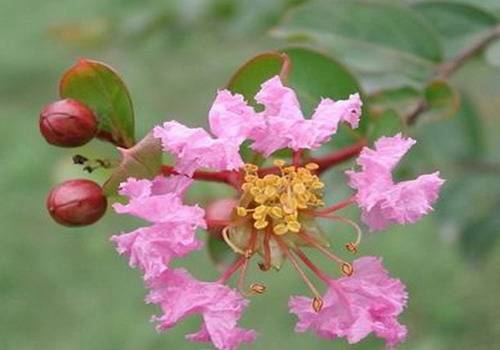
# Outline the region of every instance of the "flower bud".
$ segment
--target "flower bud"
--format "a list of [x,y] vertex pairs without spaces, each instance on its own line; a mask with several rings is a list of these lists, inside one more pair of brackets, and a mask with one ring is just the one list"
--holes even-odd
[[83,145],[91,140],[95,135],[97,131],[97,121],[91,109],[80,102],[72,99],[64,99],[50,104],[45,107],[40,114],[39,125],[40,131],[48,143],[56,146],[65,147],[75,147]]
[[107,207],[107,199],[103,192],[102,188],[96,183],[92,181],[84,179],[70,180],[62,183],[54,187],[47,196],[46,205],[49,212],[53,219],[59,223],[66,226],[80,226],[89,225],[99,220],[105,212]]

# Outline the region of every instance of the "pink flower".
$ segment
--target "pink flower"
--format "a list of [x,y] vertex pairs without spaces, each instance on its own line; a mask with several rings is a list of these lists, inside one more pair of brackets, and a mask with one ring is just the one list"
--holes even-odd
[[414,180],[394,183],[392,176],[392,171],[403,156],[416,142],[410,138],[404,138],[399,134],[393,137],[384,137],[375,142],[375,150],[365,147],[356,162],[363,168],[360,172],[348,171],[349,185],[358,191],[356,197],[357,202],[362,210],[362,220],[373,230],[382,230],[392,223],[404,224],[409,223],[414,223],[432,210],[432,205],[437,199],[440,188],[445,181],[439,177],[439,172],[420,176]]
[[126,182],[121,184],[120,194],[129,197],[129,203],[125,205],[117,203],[113,206],[116,212],[120,214],[129,214],[143,219],[153,223],[189,223],[194,227],[205,227],[204,218],[204,210],[196,206],[187,206],[182,203],[182,195],[192,182],[192,179],[181,175],[168,178],[158,177],[153,181],[130,178]]
[[128,197],[130,202],[126,205],[115,204],[114,208],[119,213],[127,213],[147,220],[153,223],[153,226],[141,228],[129,233],[114,236],[110,239],[116,244],[118,253],[130,256],[129,262],[131,267],[139,267],[144,273],[144,278],[148,280],[159,275],[167,269],[170,262],[173,258],[182,257],[195,250],[201,248],[202,242],[195,237],[195,231],[197,227],[205,228],[204,210],[196,206],[183,205],[181,198],[192,180],[183,176],[174,176],[167,179],[158,177],[152,181],[146,180],[138,180],[131,178],[121,185],[120,193]]
[[295,314],[299,319],[295,329],[298,333],[313,330],[318,336],[329,339],[334,339],[338,337],[346,337],[350,344],[356,343],[373,332],[377,337],[384,338],[388,348],[393,348],[405,339],[407,332],[406,327],[398,323],[397,318],[406,305],[407,296],[404,285],[397,279],[390,278],[380,259],[373,257],[364,257],[354,261],[354,274],[350,277],[344,277],[337,280],[330,280],[327,291],[323,300],[323,307],[318,313],[311,309],[311,299],[304,297],[292,297],[289,303],[290,311]]
[[256,101],[265,106],[265,110],[258,115],[266,122],[255,126],[248,137],[254,141],[251,148],[267,156],[278,150],[284,148],[290,148],[294,150],[307,149],[316,149],[329,140],[332,135],[336,133],[340,121],[347,121],[353,129],[358,126],[362,103],[358,94],[351,95],[348,100],[334,101],[328,98],[322,99],[311,118],[306,120],[303,115],[295,92],[290,88],[283,86],[280,77],[276,76],[262,84],[261,89],[255,97]]
[[178,322],[191,315],[200,314],[203,320],[202,327],[198,332],[186,336],[188,340],[204,342],[211,341],[218,350],[232,350],[237,348],[243,343],[249,343],[255,340],[256,335],[255,331],[239,328],[237,323],[248,304],[247,300],[243,299],[239,293],[224,285],[216,282],[202,282],[195,279],[184,269],[167,270],[158,278],[149,283],[150,292],[146,299],[150,303],[158,304],[162,310],[163,314],[153,319],[158,322],[157,330],[165,330],[175,326]]
[[294,150],[318,148],[321,144],[328,141],[332,135],[336,133],[338,125],[341,121],[347,122],[354,128],[358,127],[362,103],[358,94],[351,95],[348,100],[333,101],[327,98],[321,101],[311,119],[304,119],[295,92],[290,88],[283,86],[279,77],[275,76],[262,84],[262,88],[255,96],[256,101],[264,105],[266,110],[259,113],[247,104],[241,95],[224,90],[219,91],[208,115],[211,135],[202,128],[189,128],[175,121],[166,122],[161,126],[155,127],[154,136],[161,139],[164,151],[171,153],[175,156],[175,170],[190,177],[197,168],[209,168],[217,170],[235,170],[244,165],[238,150],[245,139],[253,140],[251,148],[267,156],[281,148],[290,148]]

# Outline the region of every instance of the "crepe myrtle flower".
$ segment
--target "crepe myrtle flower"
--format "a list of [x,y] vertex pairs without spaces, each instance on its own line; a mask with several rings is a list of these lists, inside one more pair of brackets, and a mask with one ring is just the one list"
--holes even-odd
[[[343,100],[322,99],[310,118],[304,118],[295,92],[276,76],[262,84],[254,99],[265,108],[258,112],[247,104],[242,96],[225,90],[219,91],[209,112],[210,133],[200,128],[191,128],[171,120],[154,129],[154,135],[161,140],[164,151],[174,156],[175,166],[164,166],[162,175],[152,180],[130,178],[120,186],[120,193],[129,199],[127,204],[115,204],[114,209],[121,214],[128,214],[147,220],[151,225],[111,237],[119,253],[128,256],[130,265],[141,270],[149,293],[145,301],[159,305],[161,313],[153,318],[158,330],[167,330],[188,316],[198,314],[203,319],[200,329],[186,338],[191,341],[210,342],[218,349],[235,349],[244,343],[251,343],[256,337],[255,331],[242,328],[238,323],[248,303],[247,297],[265,292],[266,286],[257,282],[247,285],[246,272],[252,258],[256,258],[261,270],[278,269],[288,260],[311,291],[311,297],[292,296],[289,302],[290,312],[297,316],[296,332],[311,331],[323,338],[345,337],[349,343],[356,343],[371,333],[384,339],[388,348],[393,348],[405,339],[408,330],[397,321],[406,304],[407,294],[402,282],[389,276],[379,257],[362,257],[350,262],[331,251],[318,221],[323,218],[351,225],[356,236],[344,246],[348,252],[356,253],[361,240],[361,227],[353,221],[336,213],[347,206],[357,204],[362,210],[362,221],[372,230],[381,230],[392,224],[414,223],[431,210],[443,182],[438,173],[423,175],[414,180],[395,183],[392,177],[392,169],[416,141],[399,135],[380,138],[372,149],[360,143],[323,158],[305,158],[303,151],[317,149],[335,134],[340,122],[356,129],[360,119],[362,103],[357,93]],[[203,242],[196,237],[196,229],[204,229],[224,241],[236,254],[236,260],[214,281],[199,281],[184,269],[171,267],[172,261],[200,249]],[[347,171],[348,184],[357,192],[352,196],[328,207],[324,201],[324,193],[329,190],[319,176],[327,167],[358,154],[359,171]],[[205,209],[184,202],[184,194],[194,180],[210,180],[228,183],[237,190],[236,198],[220,198]],[[244,140],[264,159],[280,149],[290,149],[294,152],[290,164],[275,158],[268,167],[243,162],[239,151]],[[306,256],[306,249],[317,249],[337,266],[341,276],[336,279],[320,269]],[[317,277],[324,287],[318,288],[304,267]],[[239,272],[236,289],[228,286],[231,278]]]

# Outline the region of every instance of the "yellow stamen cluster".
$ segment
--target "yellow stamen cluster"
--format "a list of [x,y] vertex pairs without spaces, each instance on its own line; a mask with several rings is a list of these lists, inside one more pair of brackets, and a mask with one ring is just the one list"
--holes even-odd
[[321,191],[324,186],[317,175],[311,173],[319,167],[314,163],[309,163],[304,167],[286,166],[284,160],[276,160],[273,164],[280,169],[281,175],[269,174],[259,178],[258,167],[252,164],[245,164],[245,173],[244,184],[242,185],[243,195],[236,210],[237,215],[243,217],[251,216],[255,229],[262,230],[271,225],[275,234],[282,235],[288,232],[299,232],[301,228],[299,220],[299,211],[324,205]]

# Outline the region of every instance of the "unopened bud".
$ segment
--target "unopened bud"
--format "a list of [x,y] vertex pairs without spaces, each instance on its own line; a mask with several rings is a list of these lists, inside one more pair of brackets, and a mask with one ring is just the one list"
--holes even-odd
[[96,134],[97,130],[97,121],[91,109],[80,102],[72,99],[65,99],[50,104],[45,107],[40,114],[39,125],[40,131],[47,142],[53,145],[63,147],[77,147],[85,144],[91,140]]
[[313,310],[316,312],[322,311],[321,310],[323,306],[323,300],[319,297],[314,297],[312,304]]
[[107,199],[104,194],[101,187],[96,183],[92,181],[84,179],[70,180],[62,183],[54,187],[47,196],[46,204],[49,212],[53,219],[59,223],[66,226],[80,226],[89,225],[99,220],[105,212],[107,207]]

